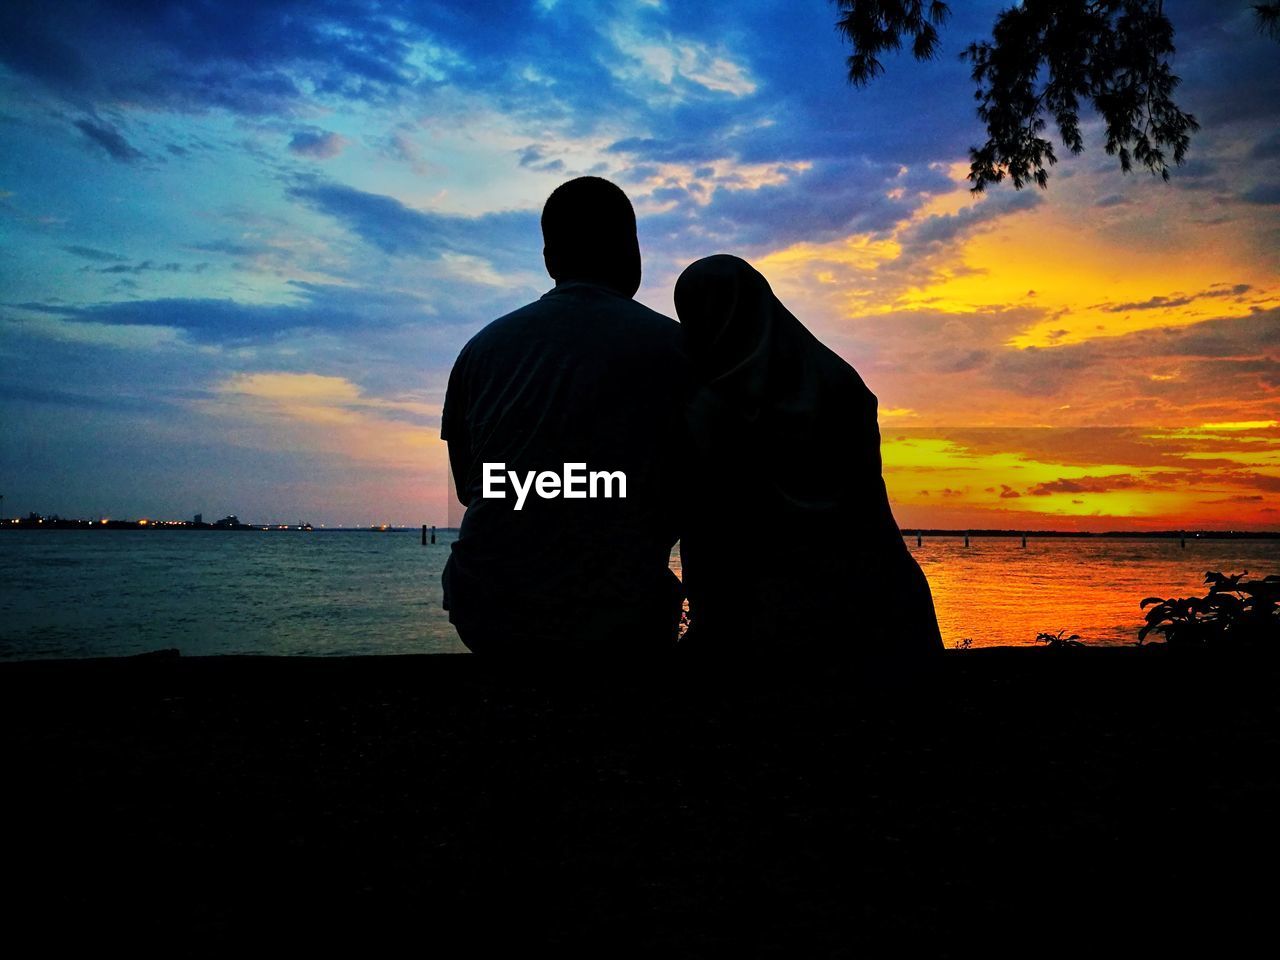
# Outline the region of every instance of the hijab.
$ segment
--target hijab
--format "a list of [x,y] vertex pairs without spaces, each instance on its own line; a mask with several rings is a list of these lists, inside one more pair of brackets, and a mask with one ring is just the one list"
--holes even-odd
[[875,397],[852,366],[824,345],[777,299],[764,276],[739,257],[719,254],[693,262],[677,280],[674,299],[698,391],[690,407],[690,431],[697,441],[710,448],[710,456],[741,471],[743,459],[722,455],[725,437],[746,448],[761,486],[775,504],[760,504],[762,512],[777,507],[793,519],[841,513],[861,526],[896,530],[882,481]]

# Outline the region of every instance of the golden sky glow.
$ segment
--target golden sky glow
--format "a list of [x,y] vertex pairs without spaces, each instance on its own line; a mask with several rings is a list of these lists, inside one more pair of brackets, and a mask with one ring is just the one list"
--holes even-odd
[[[1104,171],[1078,173],[1044,193],[972,195],[957,164],[946,171],[957,187],[934,197],[888,235],[856,235],[821,244],[795,243],[756,260],[784,301],[859,369],[881,399],[882,458],[896,512],[903,526],[1092,529],[1179,527],[1268,527],[1280,521],[1280,439],[1274,311],[1280,304],[1276,257],[1257,237],[1276,226],[1268,210],[1239,209],[1239,219],[1208,225],[1195,223],[1206,202],[1197,194]],[[968,445],[965,428],[1005,428],[997,444]],[[1094,198],[1114,190],[1126,191],[1099,207]]]
[[1048,189],[968,191],[968,148],[982,139],[969,67],[954,54],[988,33],[1005,0],[955,6],[936,61],[886,58],[886,74],[861,90],[847,84],[847,49],[830,4],[523,3],[516,30],[497,29],[484,3],[409,4],[396,19],[338,2],[299,19],[293,4],[259,0],[208,28],[209,9],[89,3],[43,5],[0,50],[0,285],[0,455],[21,466],[5,479],[6,511],[151,517],[236,514],[252,521],[440,523],[449,515],[439,417],[449,370],[461,347],[485,324],[547,291],[538,214],[550,190],[575,175],[604,175],[624,188],[636,207],[645,278],[637,299],[670,315],[675,278],[694,259],[716,253],[740,254],[761,270],[790,311],[856,368],[879,399],[886,479],[900,524],[909,527],[1280,527],[1280,117],[1275,96],[1280,47],[1258,31],[1245,5],[1177,4],[1177,97],[1202,123],[1171,181],[1120,171],[1094,115],[1081,113],[1085,150],[1051,167]]

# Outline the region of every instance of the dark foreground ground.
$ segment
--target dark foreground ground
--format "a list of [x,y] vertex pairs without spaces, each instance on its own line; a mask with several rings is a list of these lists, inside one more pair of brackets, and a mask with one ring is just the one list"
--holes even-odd
[[1227,956],[1274,947],[1280,820],[1280,659],[1172,655],[1162,650],[1040,650],[949,651],[937,676],[913,689],[877,690],[846,677],[806,683],[777,674],[753,683],[641,677],[601,686],[492,674],[470,656],[335,659],[169,658],[0,665],[3,940],[33,934],[49,953],[68,941],[161,947],[167,954],[256,954],[262,948],[360,947],[360,955],[521,956],[539,946],[606,957],[1087,955],[1140,957],[1168,947]]

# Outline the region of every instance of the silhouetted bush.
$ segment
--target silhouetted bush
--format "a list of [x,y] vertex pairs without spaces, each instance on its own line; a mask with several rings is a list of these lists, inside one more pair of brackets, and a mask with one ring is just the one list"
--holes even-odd
[[1275,642],[1280,636],[1280,575],[1270,575],[1261,579],[1245,580],[1248,571],[1230,575],[1208,571],[1204,581],[1212,586],[1205,597],[1171,598],[1148,597],[1141,601],[1141,606],[1155,605],[1146,613],[1146,624],[1138,632],[1138,643],[1142,644],[1152,630],[1163,633],[1169,646],[1250,647]]
[[1078,634],[1073,634],[1069,637],[1064,637],[1065,630],[1061,630],[1056,634],[1042,632],[1037,635],[1036,641],[1047,644],[1049,649],[1066,649],[1076,647],[1082,647],[1086,644],[1080,638]]

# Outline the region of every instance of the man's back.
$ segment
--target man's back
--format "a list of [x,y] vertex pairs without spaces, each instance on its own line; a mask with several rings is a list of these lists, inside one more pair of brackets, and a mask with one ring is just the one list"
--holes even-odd
[[[461,636],[473,649],[507,642],[572,651],[611,653],[610,647],[660,646],[672,640],[679,609],[678,585],[667,569],[668,554],[678,535],[676,482],[682,445],[686,370],[677,323],[595,282],[563,282],[540,299],[489,324],[464,347],[451,374],[442,422],[458,493],[467,510],[445,574],[445,600]],[[521,503],[516,488],[543,471],[563,477],[567,463],[581,479],[569,499],[553,484],[528,488]],[[504,496],[485,498],[486,466],[491,490]]]

